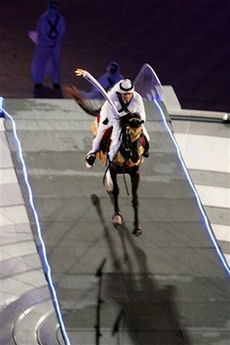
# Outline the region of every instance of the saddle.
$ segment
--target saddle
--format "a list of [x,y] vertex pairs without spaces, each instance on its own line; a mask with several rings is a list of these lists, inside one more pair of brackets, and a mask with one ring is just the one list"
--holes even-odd
[[[100,150],[96,153],[96,157],[100,160],[105,167],[107,164],[107,154],[108,154],[111,141],[111,139],[112,127],[111,127],[107,129],[102,138],[100,145]],[[100,119],[100,114],[98,114],[95,118],[92,124],[91,129],[93,133],[94,137],[96,137],[98,131]]]

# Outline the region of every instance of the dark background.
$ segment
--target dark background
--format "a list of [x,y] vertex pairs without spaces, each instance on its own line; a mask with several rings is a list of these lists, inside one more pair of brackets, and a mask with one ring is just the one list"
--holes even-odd
[[[65,16],[67,23],[67,32],[63,44],[63,51],[61,68],[62,72],[62,85],[73,84],[86,90],[90,90],[90,84],[84,79],[75,77],[74,70],[78,67],[86,69],[97,78],[104,72],[107,64],[111,61],[116,61],[120,64],[122,74],[129,78],[134,79],[144,63],[150,64],[157,74],[163,85],[172,85],[183,108],[192,109],[224,111],[230,111],[230,82],[229,78],[230,70],[229,63],[230,49],[229,45],[230,9],[230,0],[199,0],[190,1],[168,0],[125,0],[65,0],[59,1],[60,13]],[[28,38],[28,30],[35,30],[38,18],[45,10],[47,1],[42,0],[32,1],[0,0],[0,94],[5,97],[33,97],[33,82],[31,78],[30,65],[35,44]],[[47,79],[46,84],[51,85],[51,81]]]

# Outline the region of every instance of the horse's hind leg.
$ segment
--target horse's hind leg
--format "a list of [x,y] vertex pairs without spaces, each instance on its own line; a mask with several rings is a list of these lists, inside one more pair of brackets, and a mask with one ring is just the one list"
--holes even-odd
[[138,196],[138,190],[140,178],[139,168],[135,173],[130,175],[131,179],[132,189],[132,204],[134,212],[134,229],[132,234],[135,236],[139,237],[142,236],[142,231],[139,222],[139,218],[138,209],[139,205]]

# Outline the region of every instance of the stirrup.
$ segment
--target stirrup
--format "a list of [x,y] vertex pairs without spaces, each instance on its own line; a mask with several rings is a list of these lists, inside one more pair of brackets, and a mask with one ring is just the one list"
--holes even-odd
[[85,156],[86,163],[86,167],[90,169],[93,167],[96,157],[96,155],[92,153],[90,153]]

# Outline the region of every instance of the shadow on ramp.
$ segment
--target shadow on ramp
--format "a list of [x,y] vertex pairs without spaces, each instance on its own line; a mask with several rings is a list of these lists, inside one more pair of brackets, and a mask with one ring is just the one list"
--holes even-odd
[[[143,250],[136,244],[129,230],[125,224],[115,226],[121,242],[123,250],[122,257],[118,255],[114,242],[105,221],[100,204],[99,198],[94,193],[91,198],[103,226],[110,253],[114,266],[114,272],[109,274],[104,284],[104,298],[111,300],[119,306],[120,311],[113,325],[112,336],[118,336],[118,344],[120,344],[120,337],[122,332],[127,331],[134,344],[155,344],[164,345],[171,344],[180,345],[190,344],[188,337],[179,323],[176,307],[174,303],[174,297],[176,294],[176,288],[172,285],[168,285],[163,288],[159,287],[157,282],[153,279],[148,267],[147,258]],[[101,295],[97,300],[101,301]],[[103,335],[98,330],[98,334]]]

